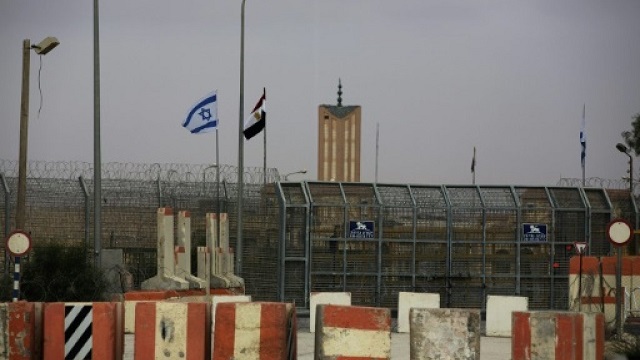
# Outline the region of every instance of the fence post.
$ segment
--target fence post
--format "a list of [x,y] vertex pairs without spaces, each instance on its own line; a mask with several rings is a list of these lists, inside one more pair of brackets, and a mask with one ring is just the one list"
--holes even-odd
[[89,247],[89,242],[90,222],[89,215],[90,217],[89,200],[89,193],[85,182],[83,177],[80,175],[78,179],[82,190],[83,191],[85,208],[84,220],[85,220],[84,224],[85,242],[84,240],[85,249]]
[[11,227],[10,225],[11,221],[10,220],[11,216],[10,209],[10,196],[11,192],[6,181],[4,174],[0,173],[0,180],[1,180],[4,192],[5,206],[5,212],[4,235],[5,237],[9,235]]
[[[11,230],[11,208],[10,204],[11,202],[10,195],[11,193],[5,178],[4,174],[0,173],[0,178],[4,192],[5,205],[4,208],[4,239],[8,236]],[[10,260],[6,250],[5,251],[5,262],[6,274],[10,273],[9,272],[10,264]]]

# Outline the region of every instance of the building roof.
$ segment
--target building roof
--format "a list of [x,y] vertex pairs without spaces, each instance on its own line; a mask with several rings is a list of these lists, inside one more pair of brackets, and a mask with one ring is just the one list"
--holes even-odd
[[344,106],[328,105],[324,104],[325,105],[320,105],[320,106],[325,108],[334,116],[338,118],[343,118],[347,116],[358,108],[360,108],[360,106],[358,105]]

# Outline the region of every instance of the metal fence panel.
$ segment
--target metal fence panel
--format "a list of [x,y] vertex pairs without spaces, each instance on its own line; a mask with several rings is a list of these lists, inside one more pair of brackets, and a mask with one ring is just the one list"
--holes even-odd
[[[349,291],[355,305],[397,307],[397,294],[402,291],[440,293],[443,307],[484,308],[487,294],[528,296],[530,309],[566,309],[568,305],[568,262],[575,253],[573,244],[578,241],[589,241],[588,254],[607,255],[612,251],[603,229],[613,216],[622,216],[637,224],[637,206],[630,201],[628,190],[571,187],[453,186],[321,182],[279,183],[278,172],[270,168],[265,180],[263,169],[248,169],[244,191],[242,275],[247,290],[258,301],[294,301],[300,309],[308,309],[311,291]],[[156,212],[158,205],[191,212],[193,248],[206,243],[204,214],[220,210],[229,214],[230,246],[237,246],[236,169],[228,166],[167,164],[110,164],[103,168],[102,233],[104,248],[123,248],[125,266],[133,275],[134,287],[156,274]],[[91,163],[33,163],[28,168],[27,225],[37,243],[50,241],[89,246],[93,245],[93,192]],[[0,223],[7,233],[13,219],[17,171],[16,162],[0,160],[0,172],[2,180]],[[375,228],[371,238],[350,238],[350,221],[371,221]],[[545,241],[532,241],[523,234],[529,225],[543,226],[547,230]]]

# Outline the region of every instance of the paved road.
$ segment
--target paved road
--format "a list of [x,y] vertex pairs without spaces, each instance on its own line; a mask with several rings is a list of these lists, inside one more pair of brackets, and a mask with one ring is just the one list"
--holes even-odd
[[[481,337],[481,349],[480,360],[509,360],[511,357],[511,338]],[[314,356],[314,333],[310,333],[307,325],[306,329],[303,327],[299,327],[298,336],[298,360],[312,360]],[[405,360],[410,359],[409,337],[409,333],[398,333],[392,332],[392,359]],[[134,359],[134,354],[133,350],[134,344],[134,335],[128,333],[125,337],[125,354],[124,359],[129,360]]]

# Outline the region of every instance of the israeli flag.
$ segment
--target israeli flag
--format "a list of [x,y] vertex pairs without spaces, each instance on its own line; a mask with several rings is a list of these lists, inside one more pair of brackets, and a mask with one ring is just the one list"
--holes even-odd
[[217,130],[218,123],[217,108],[217,90],[214,90],[196,103],[190,110],[182,126],[192,133],[194,134],[198,134],[210,132]]

